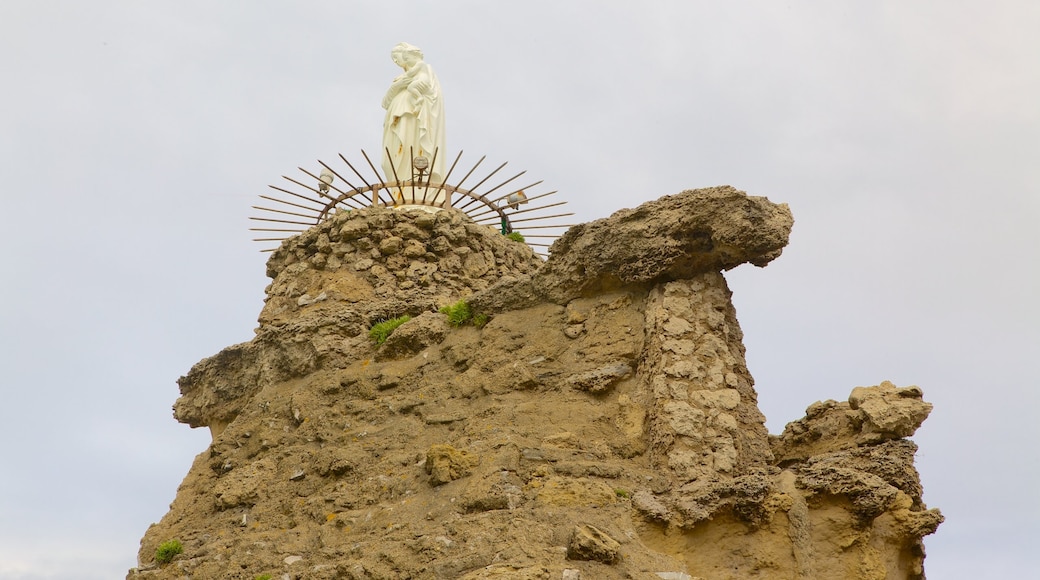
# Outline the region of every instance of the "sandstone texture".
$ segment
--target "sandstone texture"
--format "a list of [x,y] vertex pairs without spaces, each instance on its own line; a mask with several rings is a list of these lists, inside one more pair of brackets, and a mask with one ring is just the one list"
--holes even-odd
[[[433,213],[372,208],[340,214],[283,244],[267,263],[271,282],[255,338],[198,363],[182,379],[174,417],[193,427],[210,427],[213,443],[194,462],[166,516],[146,531],[131,579],[335,579],[701,579],[924,578],[922,537],[935,531],[943,516],[925,506],[910,437],[932,409],[918,388],[887,384],[855,388],[846,402],[815,403],[778,437],[767,434],[745,358],[740,329],[722,271],[748,262],[762,267],[781,253],[793,223],[789,209],[726,187],[681,192],[573,229],[554,244],[549,260],[452,210]],[[465,299],[487,323],[452,327],[437,308]],[[404,314],[413,316],[379,346],[367,337],[371,324]],[[170,538],[182,541],[185,552],[163,567],[154,562],[155,547]]]
[[763,267],[778,256],[786,245],[794,220],[786,204],[773,204],[763,197],[753,197],[726,185],[708,189],[690,190],[617,212],[609,218],[575,226],[553,243],[551,259],[529,279],[521,282],[505,281],[494,291],[475,298],[475,304],[482,310],[512,309],[541,301],[563,304],[573,299],[632,285],[646,285],[674,279],[688,279],[703,273],[717,273],[747,262]]

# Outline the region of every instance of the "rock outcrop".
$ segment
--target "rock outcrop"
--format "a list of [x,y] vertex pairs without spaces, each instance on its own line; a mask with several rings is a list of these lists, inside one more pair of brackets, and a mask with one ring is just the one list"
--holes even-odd
[[[781,253],[793,223],[788,207],[721,187],[684,192],[572,229],[556,243],[544,264],[530,249],[451,211],[435,213],[372,208],[341,214],[282,244],[267,264],[272,281],[255,338],[200,362],[182,379],[174,416],[193,427],[209,426],[214,442],[195,461],[167,515],[145,533],[133,578],[452,578],[475,579],[746,578],[924,578],[922,537],[934,531],[943,517],[925,506],[913,458],[916,447],[908,439],[931,410],[917,387],[857,387],[846,403],[818,402],[779,436],[768,436],[744,358],[742,336],[722,271],[748,262],[762,267]],[[465,299],[481,324],[453,327],[438,308]],[[405,314],[413,316],[379,346],[368,338],[371,324]],[[176,537],[185,551],[164,567],[154,563],[155,547]]]

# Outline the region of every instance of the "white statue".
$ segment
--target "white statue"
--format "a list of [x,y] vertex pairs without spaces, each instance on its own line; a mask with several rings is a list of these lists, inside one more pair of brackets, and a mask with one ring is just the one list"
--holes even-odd
[[[444,176],[445,158],[444,106],[440,85],[432,68],[422,60],[423,54],[419,48],[406,43],[401,43],[392,48],[392,60],[404,69],[403,73],[394,79],[382,102],[386,112],[384,124],[382,169],[387,180],[393,181],[395,174],[400,181],[412,180],[412,158],[422,156],[432,161],[436,150],[436,159],[423,178],[429,177],[432,184],[439,185]],[[444,201],[442,193],[436,201]]]

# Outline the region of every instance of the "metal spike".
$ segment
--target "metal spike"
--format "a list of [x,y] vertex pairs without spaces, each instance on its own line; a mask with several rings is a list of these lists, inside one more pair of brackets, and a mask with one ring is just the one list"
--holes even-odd
[[[503,182],[494,188],[483,194],[483,198],[487,196],[504,185],[526,173],[526,170],[524,170]],[[474,200],[463,206],[458,209],[463,209],[467,207],[477,200]],[[490,174],[485,180],[478,184],[472,189],[474,190],[485,181],[492,176]],[[498,168],[504,167],[505,163]],[[495,173],[493,171],[492,175]]]
[[354,190],[355,195],[361,194],[360,189],[352,184],[333,169],[328,165],[322,161],[318,159],[318,163],[331,172],[342,181],[347,184],[350,188]]
[[461,157],[463,152],[460,149],[460,151],[441,183],[438,189],[445,192],[445,200],[442,204],[442,206],[446,205],[450,206],[452,192],[449,190],[444,188],[447,182]]
[[[312,212],[312,208],[280,199],[267,196],[261,194],[259,197],[272,201],[311,211]],[[315,213],[315,218],[318,215],[317,210],[313,210],[317,213]]]
[[311,219],[315,219],[315,216],[308,215],[292,212],[259,206],[250,206],[254,209],[265,211],[273,212],[281,214],[289,215]]
[[[320,178],[302,167],[298,167],[299,170],[315,180],[321,182]],[[346,195],[346,193],[338,188],[334,185],[330,184],[326,184],[331,188],[342,195]],[[331,196],[325,192],[319,191],[322,195],[331,199],[336,199]]]
[[485,159],[487,156],[482,156],[473,167],[463,178],[455,187],[455,189],[460,189],[463,182],[465,182],[469,177]]
[[[403,190],[400,184],[400,180],[396,172],[392,159],[390,165],[392,170],[395,181],[398,185],[399,195],[403,202]],[[390,153],[388,148],[384,148],[387,154],[388,159],[391,159]],[[394,205],[397,206],[396,199]],[[375,169],[373,166],[373,170]]]
[[[553,194],[557,192],[555,191],[544,194],[527,198],[526,203],[543,197],[545,197]],[[483,216],[496,210],[493,209],[489,209],[485,211],[478,214],[471,215],[471,219],[475,219],[479,216]],[[525,210],[512,211],[509,215],[513,215],[522,211],[532,211],[529,209]],[[497,209],[503,209],[496,206],[493,206]],[[543,207],[551,207],[549,206],[540,206]],[[563,203],[568,203],[566,202],[560,202]]]
[[268,187],[300,198],[322,206],[324,206],[323,202],[305,196],[273,185],[269,185]]
[[283,223],[309,226],[317,225],[309,222],[304,222],[285,220],[281,220],[272,218],[254,217],[249,217],[250,220],[262,221],[278,223]]
[[[386,179],[380,174],[369,157],[366,152],[362,148],[362,154],[377,177],[381,183],[385,183]],[[373,192],[378,196],[378,190]],[[381,197],[378,198],[382,201]],[[392,168],[393,166],[392,162],[391,164]],[[390,193],[390,194],[392,198],[392,193]]]
[[[556,194],[559,190],[554,190],[547,193],[536,195],[529,197],[527,197],[525,201],[528,203],[532,201],[552,195]],[[503,198],[499,198],[499,202]],[[516,193],[518,192],[513,192]]]
[[[522,210],[515,211],[509,214],[510,218],[515,215],[539,210],[558,206],[567,204],[569,202],[563,201],[564,202],[559,202]],[[521,221],[519,220],[511,220],[509,221]],[[565,214],[568,215],[574,215],[573,214]]]
[[[364,177],[342,154],[338,154],[339,156],[373,193],[371,206],[375,206],[377,202],[381,203],[385,203],[379,195],[379,189],[374,187]],[[362,148],[362,154],[368,159],[367,155]],[[382,182],[381,177],[378,182]],[[376,176],[379,177],[378,171]],[[368,162],[371,166],[371,161]]]
[[[290,177],[283,175],[282,177],[287,180],[295,184],[305,188],[311,191],[316,193],[320,196],[327,199],[332,200],[336,200],[327,194],[305,184]],[[322,206],[326,205],[324,202]]]
[[541,220],[574,215],[571,211],[570,213],[558,214],[547,216],[542,216],[526,218],[519,220],[508,220],[512,223],[517,223],[521,222]]
[[503,164],[498,167],[489,174],[472,188],[469,189],[470,197],[475,197],[476,195],[475,190],[481,185],[489,179],[496,173],[504,167],[508,162],[504,162]]
[[[422,202],[425,206],[427,199],[427,195],[432,178],[434,169],[439,152],[439,147],[434,149],[434,153],[429,165],[429,172],[427,176],[425,188],[424,189]],[[437,194],[435,193],[434,199],[436,199]]]
[[[551,225],[529,226],[524,226],[524,230],[535,229],[539,229],[562,228],[569,228],[574,226],[576,224],[560,224],[558,225]],[[553,216],[547,216],[548,218]]]
[[[331,200],[332,204],[326,204],[322,212],[322,215],[326,215],[328,210],[337,205],[341,201],[345,204],[356,209],[360,209],[361,206],[351,205],[346,202],[357,193],[349,194],[342,190],[331,184],[326,184],[332,189],[341,195],[337,198],[333,198],[327,194],[323,194]],[[301,171],[316,180],[320,181],[320,179],[307,170],[301,167],[298,167]]]
[[348,166],[362,181],[367,187],[371,188],[372,186],[362,175],[357,169],[353,167],[353,166],[342,154],[338,154],[339,156]]

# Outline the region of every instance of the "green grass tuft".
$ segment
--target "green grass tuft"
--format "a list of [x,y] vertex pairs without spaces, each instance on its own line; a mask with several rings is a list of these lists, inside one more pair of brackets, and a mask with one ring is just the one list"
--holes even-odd
[[155,555],[155,561],[160,565],[165,565],[172,561],[175,556],[183,553],[183,545],[178,539],[173,539],[168,541],[161,543],[156,550]]
[[454,304],[445,306],[438,310],[447,316],[449,324],[455,327],[460,327],[468,323],[473,318],[473,314],[468,304],[463,299]]
[[507,238],[511,240],[523,243],[525,240],[524,236],[518,232],[515,231],[505,235]]
[[270,574],[264,574],[260,575],[257,575],[254,580],[272,580],[273,578],[274,577]]
[[615,491],[617,497],[622,498],[628,498],[629,496],[630,495],[628,491],[622,488],[616,488]]
[[484,313],[473,315],[472,322],[475,327],[479,329],[484,327],[489,321],[489,316]]
[[383,344],[396,328],[411,319],[409,315],[404,315],[399,317],[379,322],[372,326],[369,332],[369,337],[377,345]]

